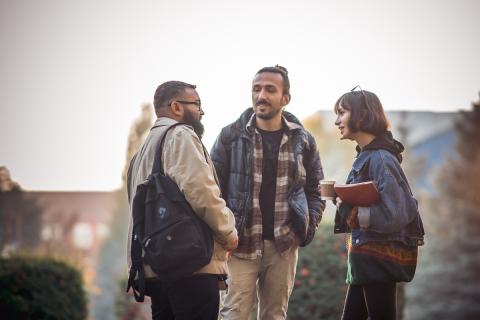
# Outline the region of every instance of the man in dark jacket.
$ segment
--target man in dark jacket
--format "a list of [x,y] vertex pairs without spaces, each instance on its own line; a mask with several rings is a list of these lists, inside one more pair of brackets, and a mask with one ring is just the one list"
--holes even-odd
[[294,282],[299,246],[304,246],[311,242],[325,206],[318,189],[319,180],[323,178],[322,168],[315,141],[312,135],[306,131],[295,116],[283,110],[290,100],[290,87],[287,70],[279,65],[263,68],[256,73],[252,85],[252,97],[253,107],[246,110],[239,119],[222,130],[213,147],[211,154],[220,182],[222,194],[235,217],[240,243],[228,262],[230,274],[228,292],[224,298],[221,314],[223,319],[247,319],[253,307],[258,289],[258,319],[286,319],[288,303]]

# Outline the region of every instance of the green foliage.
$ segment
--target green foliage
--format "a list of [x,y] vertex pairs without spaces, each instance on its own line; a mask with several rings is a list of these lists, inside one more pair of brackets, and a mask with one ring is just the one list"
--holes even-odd
[[64,262],[59,261],[48,258],[37,258],[15,257],[6,259],[0,257],[0,314],[3,319],[66,319],[71,320],[87,318],[87,303],[80,272]]
[[333,235],[333,225],[330,223],[322,223],[317,231],[315,238],[309,246],[300,249],[297,271],[294,290],[290,299],[288,314],[288,318],[293,320],[314,319],[339,319],[342,313],[343,305],[347,287],[345,283],[346,271],[346,258],[345,235]]

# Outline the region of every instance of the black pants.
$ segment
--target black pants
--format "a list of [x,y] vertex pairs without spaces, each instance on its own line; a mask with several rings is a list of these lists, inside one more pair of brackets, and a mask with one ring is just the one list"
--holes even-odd
[[151,298],[152,320],[217,320],[219,307],[219,283],[217,275],[196,275],[191,277],[185,278],[171,283],[167,283],[160,281],[147,281],[147,291]]
[[372,320],[396,320],[396,283],[373,283],[375,284],[361,285],[349,285],[347,293],[342,318],[344,320],[364,320],[368,318]]

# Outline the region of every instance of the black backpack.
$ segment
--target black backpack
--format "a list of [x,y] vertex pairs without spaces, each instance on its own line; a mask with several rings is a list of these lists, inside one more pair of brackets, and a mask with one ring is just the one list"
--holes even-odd
[[[145,295],[149,295],[145,287],[144,263],[149,265],[161,281],[174,281],[189,276],[194,272],[210,262],[213,251],[213,233],[207,224],[197,216],[174,181],[162,172],[161,153],[164,140],[168,131],[178,125],[185,125],[182,123],[178,123],[169,127],[164,133],[157,148],[152,172],[145,181],[137,186],[132,205],[133,227],[131,249],[132,265],[129,274],[127,286],[127,293],[131,286],[137,302],[143,302]],[[128,175],[128,186],[130,183],[132,166],[136,157],[135,155],[130,164]]]

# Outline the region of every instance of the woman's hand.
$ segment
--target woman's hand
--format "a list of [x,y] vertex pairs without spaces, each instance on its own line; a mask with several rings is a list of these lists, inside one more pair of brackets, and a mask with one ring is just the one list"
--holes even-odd
[[338,197],[336,197],[335,202],[335,204],[337,208],[337,210],[339,210],[341,203],[342,205],[342,200]]
[[[360,227],[358,219],[358,207],[354,207],[351,211],[346,220],[347,225],[353,230],[354,229],[359,229]],[[342,205],[342,200],[338,197],[337,196],[335,200],[336,204],[337,210],[339,210],[341,205]]]
[[347,224],[352,230],[355,229],[359,229],[360,227],[358,219],[358,207],[354,207],[351,212],[350,214],[347,218]]

